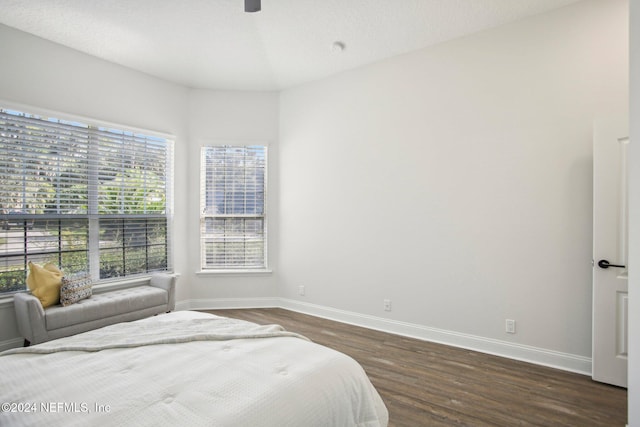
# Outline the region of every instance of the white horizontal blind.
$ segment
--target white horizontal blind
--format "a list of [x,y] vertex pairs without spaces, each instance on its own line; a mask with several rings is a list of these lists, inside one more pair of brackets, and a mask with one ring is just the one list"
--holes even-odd
[[267,265],[267,235],[266,200],[267,146],[235,146],[202,146],[201,156],[201,269],[206,270],[228,270],[265,269]]
[[101,214],[164,214],[166,210],[166,187],[167,153],[166,142],[162,139],[114,129],[107,129],[101,128],[95,132],[95,138],[98,186],[99,208]]
[[168,221],[170,191],[172,183],[172,143],[163,138],[113,128],[43,117],[11,110],[0,109],[0,218],[6,243],[0,242],[0,292],[6,291],[1,283],[24,284],[25,264],[30,260],[37,262],[53,261],[67,273],[94,268],[93,277],[105,278],[170,269]]
[[0,188],[0,207],[4,213],[47,214],[86,213],[88,194],[88,180],[89,160],[88,147],[89,135],[87,126],[58,120],[40,118],[15,112],[0,110],[0,180],[3,184]]

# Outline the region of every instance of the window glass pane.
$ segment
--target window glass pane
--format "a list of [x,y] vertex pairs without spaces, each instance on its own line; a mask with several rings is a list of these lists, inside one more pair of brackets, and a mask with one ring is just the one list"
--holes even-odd
[[201,211],[202,269],[233,269],[266,268],[266,223],[265,212],[266,190],[266,146],[210,146],[202,148],[201,193]]
[[[172,144],[164,138],[108,127],[46,117],[0,108],[0,221],[0,293],[24,289],[27,264],[31,261],[38,263],[54,262],[67,274],[90,269],[90,265],[100,265],[100,271],[90,272],[94,278],[105,278],[170,269],[168,221],[171,182]],[[92,247],[100,248],[98,253],[88,253]]]
[[100,220],[100,278],[109,278],[140,273],[144,273],[166,269],[168,252],[167,229],[167,223],[166,218],[119,218],[115,219],[104,218]]
[[25,289],[26,267],[29,261],[40,264],[51,262],[58,266],[67,274],[79,271],[88,271],[88,249],[89,243],[88,220],[80,218],[72,219],[12,219],[3,223],[3,228],[0,232],[0,293]]
[[[26,282],[26,268],[21,265],[14,265],[13,268],[5,266],[3,262],[3,266],[0,270],[0,292],[8,292],[23,291],[27,289]],[[11,258],[5,258],[4,260],[7,264],[11,264]]]

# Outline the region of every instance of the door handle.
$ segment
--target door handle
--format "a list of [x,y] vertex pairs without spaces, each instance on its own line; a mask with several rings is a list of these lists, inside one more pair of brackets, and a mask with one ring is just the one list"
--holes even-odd
[[627,267],[624,265],[620,265],[610,264],[608,260],[603,260],[605,259],[598,261],[598,266],[603,269],[606,269],[610,267],[625,268]]

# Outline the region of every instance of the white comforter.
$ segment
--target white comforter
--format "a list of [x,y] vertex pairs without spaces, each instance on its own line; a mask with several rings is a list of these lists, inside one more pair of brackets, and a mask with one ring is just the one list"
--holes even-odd
[[374,427],[387,425],[389,413],[359,364],[346,355],[316,344],[274,325],[264,326],[193,312],[175,312],[135,322],[119,324],[23,349],[11,350],[0,354],[0,426],[186,426],[309,427],[350,426]]

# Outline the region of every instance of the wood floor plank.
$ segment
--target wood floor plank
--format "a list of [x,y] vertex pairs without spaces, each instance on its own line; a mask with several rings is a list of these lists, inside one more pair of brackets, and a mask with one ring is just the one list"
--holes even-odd
[[381,332],[281,309],[234,309],[207,311],[213,314],[246,320],[261,324],[280,324],[286,329],[306,336],[315,342],[347,354],[360,363],[390,410],[390,427],[447,426],[563,426],[572,427],[625,426],[627,411],[627,393],[624,389],[595,382],[586,376],[472,351]]

